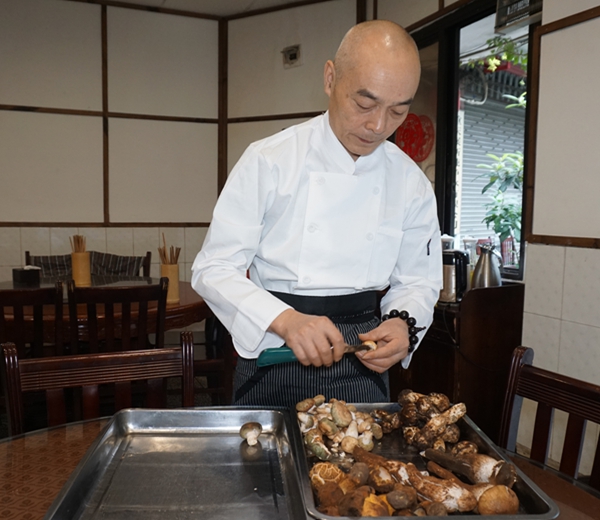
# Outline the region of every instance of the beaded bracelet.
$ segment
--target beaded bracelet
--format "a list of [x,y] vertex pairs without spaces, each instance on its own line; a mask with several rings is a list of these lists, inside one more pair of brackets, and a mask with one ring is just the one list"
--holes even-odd
[[403,320],[407,323],[408,327],[409,337],[409,344],[408,353],[412,353],[415,349],[415,347],[419,340],[417,333],[425,329],[427,327],[416,327],[416,320],[414,317],[410,317],[409,312],[405,310],[399,311],[393,308],[389,313],[382,316],[381,321],[385,321],[391,318],[399,318]]

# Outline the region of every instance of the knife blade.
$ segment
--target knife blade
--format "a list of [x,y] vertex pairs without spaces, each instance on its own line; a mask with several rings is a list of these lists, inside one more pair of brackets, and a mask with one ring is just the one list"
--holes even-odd
[[[297,361],[297,359],[291,348],[285,345],[278,348],[272,348],[266,349],[260,353],[257,359],[257,366],[262,367],[277,364]],[[359,351],[372,350],[373,346],[368,343],[362,343],[364,344],[346,345],[345,348],[344,354],[355,353]]]

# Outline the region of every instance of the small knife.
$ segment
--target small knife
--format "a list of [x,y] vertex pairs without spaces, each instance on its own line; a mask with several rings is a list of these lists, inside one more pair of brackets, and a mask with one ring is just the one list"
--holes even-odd
[[[260,353],[257,359],[257,366],[262,367],[277,364],[298,361],[292,349],[284,345],[284,346],[277,348],[272,348],[266,349]],[[373,346],[365,342],[364,344],[346,345],[344,353],[354,353],[361,351],[372,350]]]

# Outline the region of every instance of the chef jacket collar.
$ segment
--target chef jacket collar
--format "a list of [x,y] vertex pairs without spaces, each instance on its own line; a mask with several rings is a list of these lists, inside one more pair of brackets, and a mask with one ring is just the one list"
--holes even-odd
[[[321,161],[328,171],[351,174],[368,171],[375,167],[379,162],[383,151],[381,145],[369,155],[360,157],[355,161],[344,147],[335,134],[332,129],[329,122],[329,114],[327,110],[323,117],[320,130],[321,135],[315,134],[312,149],[317,150]],[[322,140],[321,144],[317,140]]]

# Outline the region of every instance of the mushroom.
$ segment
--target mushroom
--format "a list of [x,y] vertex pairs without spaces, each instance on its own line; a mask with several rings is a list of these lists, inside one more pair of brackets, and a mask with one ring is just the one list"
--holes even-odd
[[262,432],[262,425],[257,422],[248,422],[243,424],[239,432],[240,436],[251,446],[255,445],[258,441],[258,437]]
[[481,483],[500,484],[512,487],[516,480],[516,470],[512,464],[504,460],[498,460],[484,454],[473,454],[455,455],[448,453],[443,453],[435,450],[427,449],[423,454],[426,458],[435,462],[441,466],[467,478],[473,484]]

